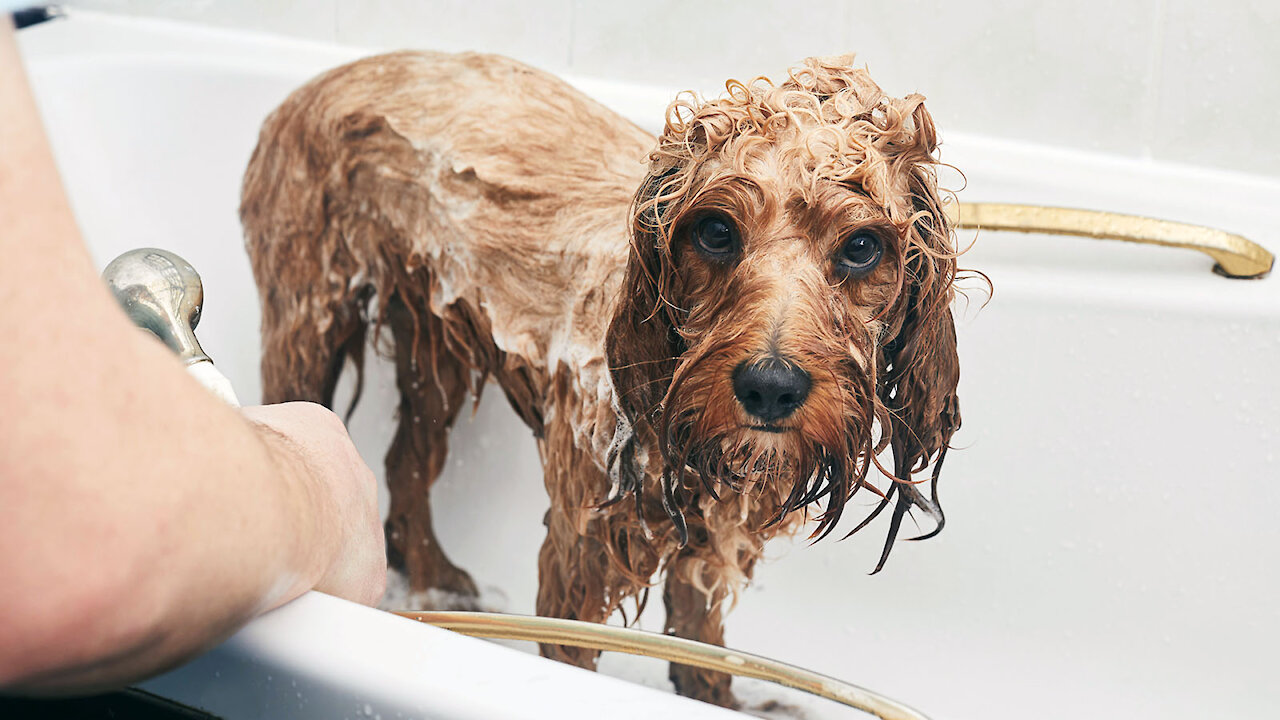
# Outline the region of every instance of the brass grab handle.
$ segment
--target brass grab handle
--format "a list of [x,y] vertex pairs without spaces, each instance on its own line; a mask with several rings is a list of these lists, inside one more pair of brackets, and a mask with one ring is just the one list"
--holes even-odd
[[1099,211],[1065,208],[995,203],[960,203],[947,205],[949,219],[957,229],[976,229],[1080,236],[1200,250],[1215,260],[1214,272],[1232,278],[1263,278],[1270,272],[1274,263],[1274,255],[1259,245],[1239,235],[1207,227],[1165,220]]
[[929,720],[922,713],[867,689],[770,659],[682,638],[632,629],[571,620],[479,612],[394,611],[394,614],[474,637],[529,641],[640,655],[735,675],[766,680],[826,698],[867,712],[885,720]]

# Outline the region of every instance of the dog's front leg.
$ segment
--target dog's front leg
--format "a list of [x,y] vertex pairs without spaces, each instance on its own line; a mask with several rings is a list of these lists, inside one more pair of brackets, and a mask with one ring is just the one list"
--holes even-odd
[[[572,432],[564,423],[551,423],[547,428],[544,445],[546,487],[552,503],[546,517],[547,534],[539,555],[539,589],[536,608],[540,616],[604,623],[624,602],[646,590],[659,565],[663,548],[669,547],[647,537],[631,503],[619,503],[606,508],[595,507],[608,494],[609,480],[589,457],[574,446]],[[541,651],[544,656],[594,670],[599,651],[543,644]]]
[[[568,505],[554,501],[547,517],[548,532],[539,556],[539,589],[536,609],[540,616],[604,623],[627,599],[636,597],[649,587],[649,580],[658,569],[658,558],[652,547],[645,544],[638,524],[624,514],[611,517],[594,517],[584,521],[581,514],[598,514],[583,499]],[[543,644],[540,649],[544,656],[595,670],[599,652],[587,649]],[[614,542],[620,538],[629,538],[620,544]]]
[[[574,511],[553,505],[547,516],[548,532],[539,555],[539,588],[536,613],[541,616],[604,623],[617,606],[609,596],[618,592],[619,579],[609,568],[605,548],[598,540],[578,534],[569,515]],[[591,649],[544,644],[539,647],[543,656],[589,669],[596,669],[599,652]]]
[[[690,544],[679,552],[668,568],[663,596],[667,614],[665,629],[668,634],[723,646],[725,604],[740,583],[745,583],[758,556],[738,557],[738,567],[731,569],[726,567],[724,558],[717,558],[708,543],[704,529],[691,527]],[[669,677],[679,694],[726,707],[736,707],[736,702],[730,688],[730,675],[673,663],[669,670]]]

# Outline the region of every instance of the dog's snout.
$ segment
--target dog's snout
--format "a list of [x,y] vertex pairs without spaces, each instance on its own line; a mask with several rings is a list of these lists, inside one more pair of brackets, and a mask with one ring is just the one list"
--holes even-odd
[[811,382],[809,374],[796,365],[772,358],[763,362],[739,364],[733,374],[733,384],[735,395],[745,410],[751,415],[765,422],[771,422],[785,418],[804,404],[810,390]]

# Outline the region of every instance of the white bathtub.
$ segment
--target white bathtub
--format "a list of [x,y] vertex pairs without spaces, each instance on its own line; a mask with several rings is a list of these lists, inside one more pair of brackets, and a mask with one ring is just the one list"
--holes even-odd
[[[927,543],[900,543],[885,571],[871,578],[884,524],[845,541],[775,546],[728,623],[728,644],[871,687],[939,718],[1267,717],[1280,710],[1272,650],[1280,645],[1280,449],[1280,278],[1232,281],[1210,273],[1211,261],[1193,252],[1064,238],[985,234],[963,263],[989,274],[997,291],[985,309],[961,307],[962,405],[965,422],[940,487],[949,522],[944,533]],[[206,349],[248,402],[258,397],[258,308],[236,215],[240,177],[264,115],[314,73],[360,55],[361,51],[84,13],[21,34],[34,83],[81,225],[100,266],[130,247],[160,245],[186,256],[206,278],[206,308],[199,332]],[[618,683],[323,597],[311,596],[249,627],[225,647],[148,687],[230,717],[343,717],[362,713],[434,717],[723,715],[629,683]],[[1074,153],[945,133],[944,157],[969,177],[960,199],[1043,203],[1122,211],[1219,226],[1280,251],[1280,183],[1252,177]],[[488,393],[474,421],[455,431],[448,470],[436,490],[437,529],[450,554],[486,588],[490,602],[510,612],[532,613],[545,496],[530,435],[494,392]],[[378,470],[393,426],[393,384],[386,367],[375,370],[351,428],[366,459]],[[581,87],[653,130],[672,91],[595,82]],[[739,683],[748,700],[776,697],[797,707],[780,715],[819,718],[856,715],[836,706]],[[662,687],[663,667],[606,656],[601,670]],[[661,629],[660,608],[642,626]]]

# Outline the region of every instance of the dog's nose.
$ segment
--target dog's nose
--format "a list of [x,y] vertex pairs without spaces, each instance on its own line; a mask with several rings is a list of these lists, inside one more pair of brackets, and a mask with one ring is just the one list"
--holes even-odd
[[799,367],[781,360],[771,358],[762,362],[740,364],[734,371],[733,384],[735,395],[745,410],[751,415],[765,422],[780,420],[790,415],[805,402],[811,386],[810,375]]

